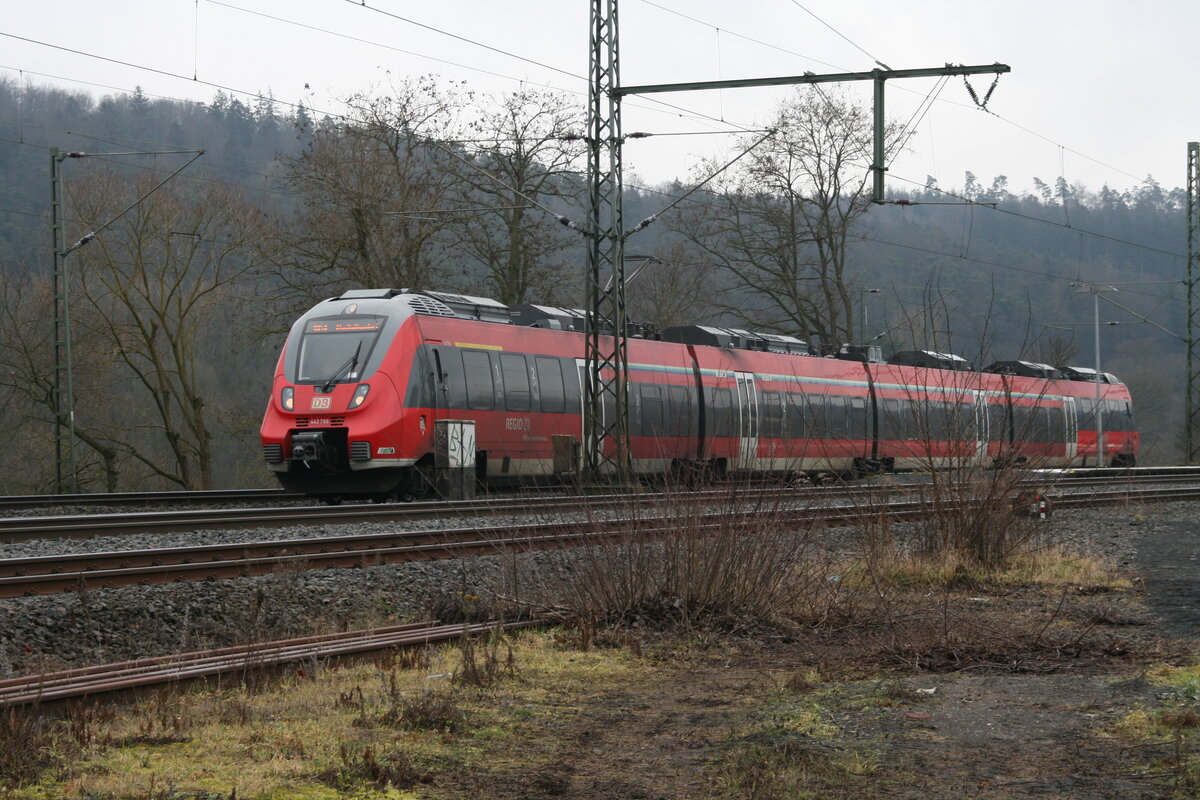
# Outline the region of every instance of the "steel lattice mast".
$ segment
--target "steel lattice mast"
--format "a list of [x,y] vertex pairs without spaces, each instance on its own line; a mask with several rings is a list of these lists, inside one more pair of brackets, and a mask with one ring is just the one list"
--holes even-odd
[[1198,372],[1197,345],[1197,322],[1200,315],[1200,299],[1197,295],[1197,278],[1200,271],[1200,195],[1200,142],[1189,142],[1188,147],[1187,188],[1188,203],[1187,207],[1188,247],[1186,280],[1187,296],[1187,375],[1185,422],[1185,457],[1188,464],[1195,464],[1200,446],[1197,435],[1200,431],[1200,410],[1196,407],[1200,399],[1200,376]]
[[592,479],[604,474],[625,478],[630,466],[628,447],[628,377],[622,188],[620,97],[613,91],[619,86],[618,42],[618,0],[591,0],[588,127],[588,179],[590,195],[588,225],[587,319],[586,368],[584,395],[584,468]]
[[[883,202],[884,152],[884,82],[889,79],[992,73],[998,76],[1011,68],[1002,64],[969,66],[948,64],[941,68],[897,70],[886,68],[866,72],[681,83],[622,87],[619,81],[618,0],[591,0],[588,126],[588,180],[590,192],[586,235],[588,239],[586,368],[584,378],[584,416],[583,469],[589,478],[629,476],[632,467],[629,449],[629,419],[626,296],[624,256],[625,237],[622,213],[622,135],[620,101],[624,95],[697,90],[872,80],[875,86],[874,119],[874,202]],[[967,85],[978,106],[985,107],[995,83],[981,102]]]
[[69,306],[69,283],[65,263],[66,247],[63,226],[61,164],[64,159],[78,156],[52,148],[50,156],[51,186],[51,215],[53,274],[54,323],[53,340],[54,365],[53,374],[53,401],[56,431],[55,460],[56,477],[55,490],[59,494],[78,491],[78,478],[74,447],[74,404],[72,366],[71,320]]

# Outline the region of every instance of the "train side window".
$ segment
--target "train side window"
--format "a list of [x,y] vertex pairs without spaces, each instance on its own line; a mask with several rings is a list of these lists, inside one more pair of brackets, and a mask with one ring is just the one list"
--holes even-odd
[[809,438],[827,438],[828,430],[826,416],[827,398],[823,395],[808,395],[808,406]]
[[973,441],[981,439],[983,432],[979,429],[982,422],[982,415],[977,415],[977,407],[975,399],[969,399],[957,404],[957,412],[959,429],[961,434],[958,438]]
[[828,438],[841,439],[846,438],[848,428],[849,416],[848,398],[844,396],[827,396],[828,403],[826,420],[828,429]]
[[435,349],[436,362],[440,364],[445,391],[442,400],[447,408],[467,408],[467,397],[466,384],[461,353],[458,349],[450,348],[445,348],[440,350]]
[[1110,417],[1113,421],[1112,431],[1128,431],[1132,429],[1129,424],[1128,405],[1122,401],[1118,400],[1109,400],[1107,410]]
[[495,408],[495,390],[492,372],[490,355],[487,351],[462,350],[463,365],[466,373],[467,404],[470,409],[490,410]]
[[658,385],[641,384],[640,388],[641,402],[641,434],[648,436],[658,436],[663,434],[662,419],[662,394],[661,389]]
[[892,398],[879,400],[880,424],[881,431],[878,438],[885,439],[895,439],[902,438],[899,417],[899,401]]
[[782,425],[786,439],[804,439],[804,394],[797,392],[784,392],[782,399],[784,407],[784,421]]
[[1079,427],[1082,430],[1095,430],[1095,408],[1093,399],[1080,399],[1078,403]]
[[1066,428],[1063,408],[1059,407],[1049,407],[1046,409],[1048,420],[1048,431],[1049,441],[1056,442],[1061,442],[1065,441],[1066,435]]
[[919,416],[917,428],[918,437],[930,441],[942,441],[948,439],[947,411],[945,402],[939,401],[927,401],[923,403],[917,402]]
[[778,391],[762,392],[763,412],[763,419],[762,436],[770,438],[778,438],[782,436],[782,413],[781,395]]
[[565,407],[565,395],[562,370],[560,361],[556,358],[544,357],[536,357],[535,362],[540,394],[541,410],[545,412],[562,412]]
[[689,388],[682,386],[672,386],[668,388],[669,406],[668,419],[666,425],[668,435],[677,436],[693,436],[692,425],[692,413]]
[[1033,406],[1028,408],[1027,413],[1029,418],[1028,433],[1030,441],[1042,443],[1046,441],[1047,433],[1046,416],[1042,407]]
[[1002,402],[990,402],[987,408],[989,436],[992,441],[1006,442],[1010,441],[1011,426],[1006,407]]
[[848,397],[849,411],[847,436],[851,439],[867,439],[867,416],[865,399],[860,397]]
[[505,405],[506,409],[512,411],[531,411],[531,397],[528,367],[525,356],[521,354],[509,353],[501,353],[500,362],[503,378]]
[[912,409],[911,403],[906,399],[897,398],[888,402],[892,409],[892,421],[894,438],[900,440],[908,439],[913,428]]
[[918,438],[919,432],[918,417],[919,409],[911,397],[907,397],[898,400],[901,438],[908,440],[914,440]]
[[1014,405],[1010,407],[1009,430],[1008,430],[1010,441],[1024,441],[1028,439],[1028,434],[1026,422],[1026,410],[1023,406]]
[[733,407],[732,390],[728,388],[713,388],[711,393],[713,416],[713,435],[720,437],[732,436],[734,431],[733,418]]

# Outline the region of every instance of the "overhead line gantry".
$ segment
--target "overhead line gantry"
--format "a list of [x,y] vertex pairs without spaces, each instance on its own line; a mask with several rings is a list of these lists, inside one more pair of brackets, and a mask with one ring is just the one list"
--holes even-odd
[[619,78],[618,0],[591,0],[588,123],[588,178],[589,182],[587,308],[583,468],[590,480],[605,477],[627,478],[630,472],[628,393],[628,329],[624,256],[625,234],[622,213],[622,159],[621,100],[623,96],[686,91],[860,81],[874,81],[873,202],[884,203],[885,144],[884,87],[888,79],[1007,73],[1011,67],[999,64],[896,70],[886,68],[857,72],[711,81],[621,86]]

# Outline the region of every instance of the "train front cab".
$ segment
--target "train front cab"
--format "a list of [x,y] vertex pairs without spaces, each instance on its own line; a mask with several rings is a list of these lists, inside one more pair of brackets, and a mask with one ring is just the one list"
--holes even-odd
[[419,415],[405,414],[401,401],[409,379],[417,329],[408,307],[387,297],[349,294],[319,303],[293,325],[277,365],[271,398],[260,431],[265,461],[285,489],[334,501],[344,498],[384,499],[400,495],[408,488],[420,444]]

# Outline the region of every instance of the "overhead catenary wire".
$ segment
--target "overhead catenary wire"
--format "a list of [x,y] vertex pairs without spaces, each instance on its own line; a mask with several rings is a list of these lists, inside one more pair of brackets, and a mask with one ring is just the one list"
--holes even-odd
[[886,64],[835,28],[829,23],[796,0],[790,0],[791,3],[819,22],[824,26],[872,60],[877,65],[886,70],[891,70],[891,67]]
[[82,246],[93,239],[96,235],[105,230],[138,205],[198,159],[205,154],[205,150],[193,151],[195,155],[184,164],[150,189],[142,194],[139,198],[106,222],[87,234],[63,253],[64,255]]
[[[132,64],[128,62],[124,62],[114,59],[109,59],[105,57],[101,56],[95,56],[89,53],[84,53],[81,51],[73,50],[70,48],[63,48],[59,46],[55,45],[46,45],[71,52],[79,53],[85,55],[100,58],[117,63],[123,64],[129,66],[140,69],[145,69],[160,74],[169,75],[173,77],[178,77],[183,78],[186,76],[178,76],[163,70],[159,70],[151,67],[145,67],[141,65]],[[250,92],[219,84],[203,81],[198,81],[207,85],[211,85],[223,90],[237,93],[252,97],[262,97],[261,92]],[[499,52],[503,52],[507,55],[529,61],[532,63],[540,63],[533,60],[524,58],[518,54],[510,53],[508,51],[504,51],[497,48],[491,48],[487,45],[469,40],[467,40],[463,37],[458,37],[477,45],[497,50]],[[1089,235],[1095,235],[1115,241],[1121,241],[1125,244],[1129,244],[1135,246],[1143,246],[1133,243],[1122,240],[1115,239],[1114,237],[1109,237],[1098,234],[1093,234],[1089,232]],[[431,26],[424,25],[424,23],[420,23],[410,19],[406,18],[401,18],[405,21],[413,24],[417,24],[431,29],[433,30],[437,30]],[[299,108],[300,106],[296,104],[290,103],[286,101],[280,100],[276,100],[279,104],[285,106],[289,106]],[[337,115],[330,112],[323,112],[318,109],[311,109],[317,113],[326,113],[331,116],[344,119],[344,115]],[[1026,218],[1033,219],[1040,222],[1044,224],[1052,224],[1045,220],[1042,220],[1035,217],[1029,217],[1026,215],[1021,215],[1017,214],[1017,216],[1025,216]],[[545,66],[560,72],[570,75],[568,71],[559,69],[550,65],[543,65],[541,66]],[[216,2],[216,0],[208,0],[208,2],[213,2],[218,5],[221,5],[227,7],[235,7],[231,5],[232,4]],[[798,3],[793,3],[806,12],[811,14],[812,13]],[[368,7],[364,1],[363,3],[358,3],[358,5],[369,8],[373,8],[369,6]],[[12,37],[28,41],[35,41],[33,40],[27,39],[24,37]],[[991,113],[999,118],[1004,119],[999,115],[989,111]],[[256,187],[252,191],[261,191],[263,190]],[[1166,252],[1164,251],[1158,251],[1154,248],[1146,248],[1152,250],[1159,252]],[[660,5],[651,3],[660,8],[666,8]],[[1044,138],[1048,141],[1053,141],[1044,136],[1040,138]],[[0,35],[13,36],[10,34],[6,34],[0,33]],[[45,44],[47,43],[39,42],[33,42],[39,44]],[[714,121],[720,121],[713,118],[709,117],[709,119],[714,119]],[[400,19],[399,15],[390,15],[392,16],[396,16]],[[1095,162],[1103,165],[1103,162]],[[1176,256],[1179,254],[1168,254],[1171,255]],[[441,33],[445,33],[446,32],[438,30]],[[690,17],[690,19],[695,19],[694,17]],[[379,13],[389,13],[387,12],[381,12]],[[1034,133],[1033,131],[1029,131],[1030,133]],[[252,13],[259,13],[257,12],[249,12]],[[1006,212],[1007,213],[1015,213],[1013,212]],[[868,52],[867,54],[869,57],[870,55]],[[1072,150],[1073,153],[1077,151]],[[707,24],[706,22],[701,24]],[[452,33],[447,35],[453,35]],[[580,77],[579,75],[574,77]],[[1040,136],[1040,134],[1034,134]],[[1109,166],[1108,164],[1103,166]],[[866,53],[865,49],[863,52]],[[1130,173],[1124,173],[1127,174],[1132,174]],[[1091,159],[1094,161],[1096,159]]]
[[[1047,135],[1038,132],[1007,117],[991,108],[979,109],[974,103],[968,104],[943,97],[939,97],[937,102],[967,110],[981,110],[1003,122],[1024,132],[1097,165],[1140,182],[1146,176],[1139,176],[1068,146]],[[820,60],[814,57],[777,44],[743,34],[722,25],[721,29],[725,34],[739,38],[754,44],[840,71],[851,71],[846,66]],[[640,0],[645,4],[690,21],[696,24],[716,29],[716,24],[668,7],[652,0]],[[921,95],[921,91],[899,84],[893,89],[910,94]]]
[[[1030,134],[1055,145],[1063,147],[1074,154],[1091,162],[1139,181],[1141,178],[1129,172],[1116,167],[1103,161],[1061,144],[1055,140],[1042,134],[1038,133],[1027,127],[1008,119],[1002,115],[997,113],[990,109],[985,109],[986,113],[996,117],[1001,120]],[[121,61],[100,56],[94,56],[99,58],[103,58],[112,62],[126,65],[134,68],[143,69],[160,74],[172,77],[176,77],[193,82],[213,86],[220,89],[237,93],[250,97],[261,97],[261,92],[251,92],[198,79],[197,78],[174,74],[167,71]],[[671,109],[675,112],[685,115],[689,115],[710,121],[721,125],[723,121],[716,117],[687,109],[653,98],[644,98],[647,100]],[[794,55],[801,58],[810,58],[786,48],[771,44],[762,40],[736,33],[723,26],[719,29],[730,35],[734,35],[762,46],[769,47]],[[710,23],[699,19],[695,17],[668,8],[658,3],[654,3],[649,0],[642,0],[649,5],[680,16],[701,25],[707,25],[715,29],[718,27]],[[206,2],[210,2],[221,6],[267,17],[273,19],[277,19],[283,22],[292,22],[283,18],[270,15],[266,15],[259,12],[242,9],[229,3],[219,2],[219,0],[206,0]],[[464,37],[458,37],[462,40],[481,47],[492,49],[498,52],[502,52],[513,57],[522,59],[534,63],[541,63],[534,60],[528,59],[518,54],[509,53],[500,48],[495,48],[484,43],[475,42]],[[397,15],[391,15],[408,22],[425,27],[449,35],[453,35],[424,23]],[[546,67],[570,76],[578,78],[582,77],[561,69],[552,65],[543,65]],[[342,118],[342,116],[336,113],[319,109],[312,109],[318,113],[322,113],[337,118]],[[358,6],[374,10],[374,7],[368,5],[364,2],[355,2],[355,0],[344,0]],[[345,34],[338,34],[334,32],[314,26],[305,26],[313,29],[334,35],[343,36]],[[529,83],[528,78],[517,78],[510,76],[501,76],[500,77],[524,83]],[[53,45],[46,45],[57,47],[61,49],[87,56],[93,55],[82,51],[78,51]],[[941,98],[939,102],[944,102],[966,108],[970,108],[970,106]],[[276,99],[276,101],[282,105],[296,107],[301,104],[292,103],[285,101]],[[840,36],[844,36],[815,15],[812,15]],[[459,64],[455,62],[446,62],[467,69],[477,69],[467,65]],[[792,0],[795,5],[811,15],[811,11]],[[737,123],[733,123],[726,120],[724,124],[747,127],[745,124]],[[900,90],[912,93],[919,93],[902,86],[898,86]],[[869,53],[847,38],[852,44],[870,57]],[[34,40],[25,39],[25,37],[15,37],[38,44],[47,44]],[[384,47],[391,47],[375,42],[370,43],[374,45]],[[418,54],[413,54],[420,57],[429,58],[437,58]],[[12,36],[12,34],[5,34],[0,31],[0,35],[5,35]],[[391,13],[380,10],[380,13]],[[292,23],[294,24],[303,25],[303,23]],[[829,66],[840,68],[830,64]],[[827,62],[817,62],[825,64]],[[562,91],[571,91],[565,89]]]

